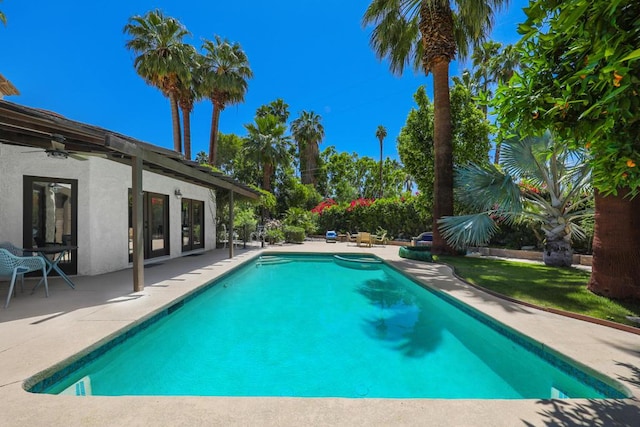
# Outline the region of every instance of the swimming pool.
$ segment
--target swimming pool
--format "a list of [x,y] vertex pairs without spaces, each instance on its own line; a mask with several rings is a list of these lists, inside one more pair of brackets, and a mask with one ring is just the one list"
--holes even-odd
[[616,398],[628,397],[617,384],[572,362],[443,294],[423,287],[374,257],[342,260],[330,256],[273,255],[261,257],[206,286],[196,293],[176,303],[124,334],[34,384],[29,391],[55,394],[260,396],[514,399],[559,397]]

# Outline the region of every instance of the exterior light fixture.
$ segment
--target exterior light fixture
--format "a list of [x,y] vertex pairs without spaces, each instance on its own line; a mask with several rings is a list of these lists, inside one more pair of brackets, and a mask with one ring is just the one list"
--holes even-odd
[[178,188],[177,190],[176,188],[174,193],[177,198],[180,199],[182,198],[182,194],[180,189]]

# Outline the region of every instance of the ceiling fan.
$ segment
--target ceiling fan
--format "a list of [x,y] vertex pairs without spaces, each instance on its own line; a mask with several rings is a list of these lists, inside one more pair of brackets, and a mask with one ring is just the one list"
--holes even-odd
[[65,149],[65,143],[64,145],[65,137],[59,134],[52,134],[51,144],[51,148],[46,148],[45,151],[49,157],[60,159],[65,159],[69,157],[84,161],[88,160],[86,157],[76,154],[70,152]]

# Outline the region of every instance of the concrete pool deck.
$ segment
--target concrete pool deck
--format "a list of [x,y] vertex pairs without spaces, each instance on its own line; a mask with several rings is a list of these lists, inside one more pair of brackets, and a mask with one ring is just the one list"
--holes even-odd
[[[395,425],[480,426],[553,425],[636,426],[640,417],[640,335],[566,317],[496,298],[455,278],[447,266],[399,259],[397,246],[362,248],[346,243],[326,243],[322,241],[286,246],[265,247],[266,251],[371,253],[383,258],[396,267],[445,292],[553,349],[623,384],[634,395],[633,399],[505,400],[383,399],[126,396],[120,397],[87,396],[83,397],[32,394],[22,389],[25,380],[52,367],[168,305],[174,300],[259,254],[263,250],[255,246],[237,250],[234,259],[227,259],[228,250],[217,250],[148,265],[145,269],[145,290],[133,293],[131,269],[98,276],[75,276],[76,290],[71,289],[59,278],[50,278],[50,298],[45,298],[41,288],[33,296],[28,293],[35,282],[27,279],[24,294],[19,291],[7,310],[0,307],[0,426],[70,426],[261,425]],[[8,286],[4,281],[0,286],[0,297],[5,298]],[[145,360],[131,360],[142,365]]]

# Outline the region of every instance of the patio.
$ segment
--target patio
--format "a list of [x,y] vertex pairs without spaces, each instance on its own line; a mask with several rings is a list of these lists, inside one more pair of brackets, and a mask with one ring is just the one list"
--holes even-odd
[[[486,294],[454,278],[447,267],[400,259],[397,246],[362,248],[343,242],[328,245],[322,240],[296,245],[266,247],[269,251],[374,253],[408,273],[455,297],[536,340],[624,384],[635,395],[634,399],[616,400],[479,400],[242,398],[212,397],[77,397],[30,394],[22,388],[24,380],[53,366],[166,306],[172,301],[262,252],[258,245],[237,248],[234,259],[228,259],[228,250],[222,249],[158,262],[145,267],[145,289],[140,292],[131,292],[133,279],[130,269],[97,276],[78,276],[73,278],[76,290],[69,288],[60,278],[52,277],[50,281],[50,297],[46,299],[40,289],[33,295],[17,293],[8,309],[0,310],[0,423],[4,426],[33,425],[278,425],[505,425],[633,425],[640,417],[640,339],[638,335],[568,318],[505,301]],[[7,287],[3,281],[0,293],[5,294]],[[30,289],[32,280],[26,280],[25,288]],[[130,363],[145,363],[133,359]]]

